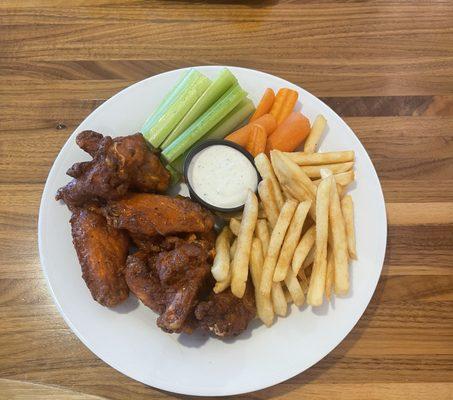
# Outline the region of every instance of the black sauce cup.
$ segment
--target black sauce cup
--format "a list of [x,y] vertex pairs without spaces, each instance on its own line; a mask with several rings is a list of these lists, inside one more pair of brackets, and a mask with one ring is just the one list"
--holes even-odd
[[195,201],[207,208],[217,212],[228,213],[236,212],[240,211],[244,208],[244,204],[231,208],[224,208],[213,205],[205,201],[196,194],[192,187],[188,176],[189,166],[195,155],[206,148],[215,145],[227,146],[236,149],[246,157],[254,168],[259,182],[261,179],[260,175],[255,166],[254,159],[252,155],[241,146],[231,141],[219,139],[213,139],[211,140],[207,140],[192,148],[185,158],[183,172],[184,170],[184,178],[189,190],[190,197]]

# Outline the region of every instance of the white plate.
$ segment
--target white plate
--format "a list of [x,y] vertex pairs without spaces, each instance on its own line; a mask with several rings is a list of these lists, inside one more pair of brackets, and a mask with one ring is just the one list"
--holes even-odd
[[[339,116],[313,95],[285,80],[262,72],[241,68],[229,67],[256,104],[265,88],[289,87],[298,91],[303,113],[313,122],[317,114],[323,114],[328,122],[328,131],[322,142],[321,150],[355,150],[357,181],[352,190],[355,206],[357,246],[359,260],[351,264],[352,290],[347,298],[335,298],[332,304],[315,309],[306,306],[299,310],[293,307],[288,318],[281,318],[269,330],[255,320],[247,331],[234,340],[223,341],[196,334],[189,336],[163,333],[155,324],[156,315],[132,296],[114,310],[103,307],[93,300],[81,276],[81,271],[72,242],[69,223],[70,214],[65,205],[54,200],[55,191],[70,179],[64,172],[74,163],[88,157],[75,143],[75,135],[82,130],[90,129],[114,136],[133,134],[139,131],[143,122],[180,76],[182,70],[171,71],[146,79],[125,89],[107,101],[86,118],[67,141],[56,159],[48,177],[42,198],[39,217],[39,247],[42,266],[53,297],[66,322],[85,345],[100,358],[117,370],[136,380],[167,391],[192,395],[233,395],[269,387],[302,372],[320,360],[336,347],[352,329],[365,310],[375,290],[381,271],[385,253],[387,229],[384,199],[376,172],[365,150],[353,132]],[[196,67],[212,79],[222,67],[217,66]]]

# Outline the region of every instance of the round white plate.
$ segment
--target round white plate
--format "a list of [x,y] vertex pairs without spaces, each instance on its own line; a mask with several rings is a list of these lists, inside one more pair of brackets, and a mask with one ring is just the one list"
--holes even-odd
[[[102,360],[129,377],[154,387],[173,392],[192,395],[233,395],[269,387],[302,372],[320,360],[336,347],[352,329],[367,307],[379,279],[385,254],[387,227],[384,199],[376,172],[365,150],[355,135],[345,122],[326,105],[308,92],[283,79],[254,70],[229,67],[256,105],[265,88],[289,87],[298,91],[303,113],[313,122],[316,115],[323,114],[328,122],[328,129],[321,146],[322,151],[355,150],[357,180],[351,191],[355,205],[357,247],[359,260],[351,264],[352,290],[347,298],[335,298],[331,303],[315,309],[305,306],[299,311],[294,305],[288,318],[281,318],[270,328],[266,328],[257,321],[252,322],[248,330],[234,340],[223,341],[196,334],[189,336],[163,333],[155,324],[156,314],[132,297],[115,309],[105,308],[94,301],[81,276],[81,271],[72,242],[69,223],[70,213],[65,205],[54,200],[55,191],[71,179],[64,173],[73,163],[89,157],[75,144],[75,135],[82,130],[91,129],[110,136],[128,135],[139,131],[143,122],[178,79],[183,70],[172,71],[148,78],[125,89],[104,103],[83,121],[62,148],[49,174],[42,198],[39,216],[39,247],[42,266],[53,297],[66,322],[85,345]],[[218,66],[196,67],[211,78],[223,67]]]

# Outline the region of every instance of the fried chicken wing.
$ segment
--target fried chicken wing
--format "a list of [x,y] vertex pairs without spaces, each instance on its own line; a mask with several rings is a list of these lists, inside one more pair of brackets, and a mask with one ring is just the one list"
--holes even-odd
[[187,198],[172,198],[167,196],[139,193],[133,193],[121,199],[109,202],[104,209],[104,211],[109,223],[116,228],[125,229],[134,234],[149,236],[155,236],[156,234],[167,235],[192,232],[197,233],[207,232],[211,231],[214,225],[214,218],[211,213],[204,209],[198,204]]
[[219,337],[227,337],[236,336],[244,331],[247,327],[250,321],[254,319],[256,312],[253,289],[250,283],[248,283],[246,291],[242,299],[235,297],[229,290],[216,294],[212,292],[207,300],[199,303],[195,310],[195,316],[199,323],[199,327],[203,330],[214,334]]
[[105,200],[118,199],[125,195],[128,191],[151,192],[164,192],[168,187],[170,180],[170,174],[161,163],[158,156],[149,149],[143,137],[140,133],[113,139],[108,136],[104,137],[100,134],[92,131],[84,131],[78,134],[76,141],[79,146],[93,157],[93,160],[74,164],[66,173],[75,178],[65,186],[59,189],[56,196],[57,200],[62,200],[70,207],[79,207],[89,203],[99,203]]
[[72,232],[73,241],[82,270],[82,275],[94,299],[101,304],[108,307],[112,307],[127,299],[129,291],[123,274],[123,270],[128,252],[129,242],[127,235],[123,232],[109,226],[103,216],[94,212],[84,209],[75,209],[70,220]]

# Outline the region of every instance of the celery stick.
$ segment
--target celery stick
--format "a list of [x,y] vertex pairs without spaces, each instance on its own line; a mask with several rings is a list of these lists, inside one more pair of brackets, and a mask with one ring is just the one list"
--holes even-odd
[[[195,146],[204,141],[212,139],[222,139],[245,122],[255,109],[253,102],[250,99],[246,98],[239,103],[224,119],[213,128],[201,139],[195,143]],[[183,172],[184,162],[187,155],[189,153],[193,146],[172,162],[171,166],[176,170],[181,173]]]
[[153,113],[145,122],[142,128],[142,133],[144,134],[148,132],[151,128],[165,112],[171,104],[173,104],[187,85],[194,79],[198,78],[201,74],[199,72],[193,69],[190,69],[182,74],[178,80],[176,84],[166,95],[157,108]]
[[171,165],[169,163],[165,168],[169,171],[170,175],[170,183],[173,185],[181,181],[181,173]]
[[204,92],[210,84],[210,79],[201,74],[197,78],[193,79],[188,86],[185,87],[175,102],[172,103],[164,113],[147,132],[143,132],[146,139],[155,147],[159,147],[171,131],[185,115],[197,100]]
[[246,97],[247,93],[237,84],[232,87],[215,103],[183,133],[162,152],[162,156],[170,163],[175,160],[200,139],[211,129],[218,123]]
[[182,119],[164,142],[161,147],[165,149],[200,116],[207,110],[233,85],[237,83],[235,76],[226,68],[221,71],[219,75],[212,83]]

